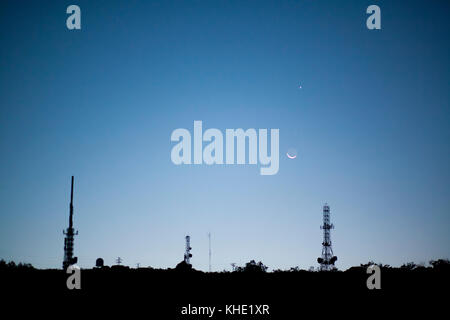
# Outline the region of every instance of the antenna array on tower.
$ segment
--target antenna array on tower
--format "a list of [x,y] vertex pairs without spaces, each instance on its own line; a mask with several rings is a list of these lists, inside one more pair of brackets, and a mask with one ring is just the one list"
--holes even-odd
[[77,263],[77,257],[73,257],[74,249],[74,236],[78,234],[78,231],[75,231],[73,227],[73,202],[74,180],[74,176],[72,176],[71,181],[71,191],[70,202],[69,211],[70,209],[69,218],[69,227],[62,233],[66,236],[64,240],[64,252],[63,269],[67,269],[71,265]]
[[334,265],[337,260],[337,256],[333,256],[333,252],[331,238],[331,231],[334,227],[334,225],[330,223],[330,208],[327,203],[323,207],[323,225],[319,228],[323,229],[322,255],[317,260],[320,265],[320,271],[328,271],[334,269]]

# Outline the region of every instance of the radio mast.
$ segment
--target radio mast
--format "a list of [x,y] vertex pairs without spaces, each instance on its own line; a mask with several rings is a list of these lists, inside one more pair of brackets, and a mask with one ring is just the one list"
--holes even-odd
[[211,233],[208,233],[209,247],[209,272],[211,272],[211,254],[212,256],[211,247]]
[[75,232],[73,225],[73,198],[74,180],[74,176],[72,176],[71,183],[70,209],[69,220],[69,227],[62,233],[66,235],[64,242],[64,252],[63,269],[67,269],[71,265],[77,263],[77,257],[73,257],[74,247],[74,235],[78,235],[78,231]]
[[323,207],[323,225],[319,228],[324,230],[323,231],[322,254],[317,260],[320,265],[320,271],[329,271],[335,269],[334,265],[338,257],[333,256],[333,252],[331,238],[331,229],[334,229],[334,225],[330,223],[330,208],[327,203]]

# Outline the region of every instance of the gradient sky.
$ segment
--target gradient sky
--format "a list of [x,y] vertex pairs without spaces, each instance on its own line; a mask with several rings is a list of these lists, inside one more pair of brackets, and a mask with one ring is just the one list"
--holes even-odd
[[[450,104],[450,26],[448,1],[160,1],[1,1],[0,12],[0,259],[28,262],[40,268],[61,268],[63,253],[63,229],[68,227],[70,176],[75,175],[74,222],[79,234],[75,240],[75,252],[81,267],[92,267],[99,256],[110,266],[118,256],[129,266],[173,267],[183,259],[185,234],[190,234],[194,268],[208,270],[208,232],[212,232],[213,270],[231,269],[230,263],[243,264],[251,259],[260,260],[272,269],[316,266],[321,250],[322,205],[328,201],[336,228],[331,234],[340,270],[372,260],[397,266],[409,261],[426,262],[431,259],[450,257]],[[172,130],[179,128],[193,129],[193,120],[203,120],[203,128],[280,128],[280,170],[276,176],[260,176],[258,166],[175,166],[170,159]],[[82,30],[70,32],[66,27],[66,7],[78,3],[82,14]],[[365,9],[373,3],[381,6],[382,30],[367,30]],[[298,158],[292,161],[284,155],[290,147],[298,150]]]

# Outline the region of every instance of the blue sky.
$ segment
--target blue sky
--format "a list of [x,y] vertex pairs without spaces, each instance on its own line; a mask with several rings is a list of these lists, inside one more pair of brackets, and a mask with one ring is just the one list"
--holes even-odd
[[[112,264],[118,255],[129,266],[173,267],[183,259],[185,234],[190,234],[194,268],[208,270],[208,231],[212,234],[213,270],[230,269],[230,263],[243,264],[254,258],[273,268],[317,266],[316,258],[320,256],[322,205],[328,201],[336,228],[332,233],[334,251],[338,258],[337,267],[343,269],[372,260],[393,265],[450,257],[449,215],[450,199],[449,137],[450,25],[446,16],[450,5],[444,1],[193,1],[75,1],[81,7],[82,30],[70,32],[66,27],[66,7],[75,2],[55,1],[1,1],[0,16],[0,258],[29,262],[40,268],[61,267],[63,255],[63,228],[67,228],[71,175],[75,175],[74,222],[79,234],[75,241],[75,253],[82,267],[93,267],[96,257],[103,257],[106,264]],[[175,166],[170,159],[172,130],[179,128],[193,129],[193,120],[202,120],[205,128],[280,128],[280,169],[276,176],[260,176],[258,166]],[[381,7],[382,30],[366,29],[366,7],[374,3]],[[298,150],[298,158],[290,161],[284,153],[290,148]]]

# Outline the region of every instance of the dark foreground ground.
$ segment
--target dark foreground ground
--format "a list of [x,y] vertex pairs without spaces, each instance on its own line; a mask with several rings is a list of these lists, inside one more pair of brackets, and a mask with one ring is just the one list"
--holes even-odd
[[[69,275],[61,270],[44,270],[17,268],[0,270],[0,279],[3,309],[12,308],[16,315],[24,313],[47,316],[95,318],[113,315],[129,318],[137,316],[148,319],[233,319],[237,320],[254,319],[272,319],[335,318],[338,314],[360,318],[375,317],[404,318],[426,311],[425,319],[432,318],[432,314],[442,311],[447,319],[450,287],[450,268],[446,265],[439,268],[418,268],[411,270],[404,268],[381,268],[381,290],[369,290],[366,285],[367,278],[366,267],[356,267],[343,272],[315,272],[301,271],[264,273],[260,272],[207,273],[195,271],[114,268],[81,270],[81,290],[68,290],[66,284]],[[216,307],[215,315],[182,315],[182,309],[189,306],[194,307]],[[253,305],[253,316],[247,306],[247,314],[226,313],[227,305]],[[268,305],[269,314],[259,314],[255,305]]]

